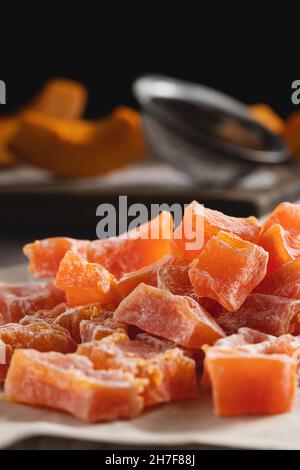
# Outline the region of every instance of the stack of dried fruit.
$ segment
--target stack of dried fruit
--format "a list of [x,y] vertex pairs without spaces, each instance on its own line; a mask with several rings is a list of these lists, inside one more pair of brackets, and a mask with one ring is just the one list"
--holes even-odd
[[[186,210],[182,222],[174,232],[171,214],[164,212],[147,224],[127,234],[113,239],[90,241],[65,238],[52,238],[28,244],[24,250],[30,261],[29,269],[35,277],[48,279],[48,284],[17,286],[1,284],[0,289],[0,377],[4,383],[4,399],[66,411],[81,419],[93,422],[136,416],[147,406],[181,399],[201,399],[201,394],[212,392],[216,414],[223,416],[257,413],[281,413],[291,410],[295,400],[300,353],[300,205],[288,203],[281,203],[260,228],[254,217],[234,218],[203,207],[194,201]],[[192,233],[202,241],[199,246],[193,245]],[[203,237],[199,237],[195,227],[203,230]],[[149,238],[150,233],[157,235],[155,239]]]
[[120,107],[116,109],[108,116],[100,120],[90,121],[82,119],[87,99],[87,91],[82,84],[70,80],[60,79],[55,79],[48,82],[33,101],[13,116],[0,119],[0,166],[16,165],[18,161],[32,164],[37,167],[45,169],[60,177],[84,177],[100,175],[133,162],[144,155],[146,151],[146,145],[141,130],[140,115],[129,107]]

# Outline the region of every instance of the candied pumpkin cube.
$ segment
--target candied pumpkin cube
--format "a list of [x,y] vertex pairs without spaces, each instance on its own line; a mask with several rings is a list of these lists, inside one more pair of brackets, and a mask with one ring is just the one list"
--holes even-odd
[[141,284],[122,301],[116,310],[114,316],[115,320],[131,325],[135,325],[142,330],[149,333],[172,341],[186,348],[200,348],[204,343],[213,344],[216,340],[224,335],[222,329],[218,326],[209,313],[192,299],[188,297],[174,295],[166,291],[153,287]]
[[[278,337],[264,333],[260,331],[245,327],[239,329],[236,333],[218,340],[212,349],[213,350],[222,348],[226,350],[236,350],[251,354],[269,354],[283,354],[295,359],[297,366],[297,375],[299,380],[300,358],[300,336],[295,337],[289,334],[285,334]],[[210,390],[211,385],[206,363],[205,361],[204,366],[204,372],[201,381]]]
[[15,285],[0,283],[0,311],[3,317],[4,323],[13,322],[17,322],[25,316],[25,315],[32,314],[41,309],[51,309],[65,301],[65,296],[64,292],[60,290],[51,282],[43,286],[38,284],[34,285],[29,284],[19,285]]
[[31,348],[42,352],[55,351],[63,353],[67,353],[74,352],[76,348],[76,344],[72,339],[68,331],[58,325],[50,325],[44,322],[40,322],[34,324],[26,325],[22,325],[15,323],[11,323],[1,326],[0,327],[0,341],[4,354],[3,361],[0,360],[0,381],[4,381],[7,372],[12,354],[15,349],[25,348],[29,349]]
[[[78,342],[88,342],[101,339],[107,336],[116,332],[127,334],[129,334],[129,329],[126,324],[122,324],[114,320],[114,310],[104,309],[100,310],[98,306],[96,311],[90,315],[89,319],[81,319],[79,326],[79,333],[81,341]],[[95,306],[91,306],[91,308],[95,308]]]
[[95,339],[101,339],[101,337],[110,334],[119,329],[125,332],[126,328],[122,326],[113,320],[113,312],[107,309],[103,309],[99,304],[86,305],[77,307],[69,308],[65,304],[61,304],[52,310],[41,310],[32,315],[25,316],[18,324],[26,325],[43,322],[60,325],[68,331],[73,339],[77,343],[91,341]]
[[67,251],[71,250],[77,253],[84,258],[86,258],[86,252],[89,241],[72,239],[67,237],[55,237],[47,239],[39,240],[25,245],[23,249],[24,254],[29,258],[29,270],[36,278],[50,278],[55,276],[59,268],[60,263],[65,255]]
[[262,280],[266,273],[268,258],[267,252],[257,245],[246,241],[225,232],[220,232],[209,240],[200,254],[191,264],[189,275],[192,285],[197,295],[201,297],[208,297],[217,301],[227,310],[232,312],[238,310],[251,292]]
[[247,349],[251,349],[254,344],[254,351],[259,352],[265,352],[265,348],[264,345],[262,350],[261,348],[261,344],[265,345],[267,341],[268,342],[275,340],[277,336],[270,335],[248,327],[242,327],[235,333],[220,339],[216,342],[214,346],[227,347],[235,349]]
[[[88,320],[91,318],[96,318],[106,316],[108,312],[98,304],[93,304],[91,305],[87,305],[71,308],[61,313],[58,317],[54,319],[54,324],[58,324],[68,330],[70,334],[76,343],[81,343],[80,329],[80,325],[83,320]],[[111,316],[112,312],[109,312]]]
[[235,334],[222,338],[215,343],[214,347],[224,347],[242,350],[249,353],[274,354],[285,354],[293,358],[297,361],[297,368],[299,368],[300,362],[300,336],[294,336],[290,334],[285,334],[278,337],[276,336],[267,334],[247,327],[243,327],[238,330],[237,334]]
[[258,285],[255,291],[259,293],[267,294],[294,299],[300,300],[300,258],[296,259],[283,265],[268,276]]
[[184,260],[174,257],[169,257],[163,265],[158,268],[157,275],[157,287],[166,290],[171,293],[175,295],[179,295],[188,296],[199,302],[200,298],[196,295],[189,278],[188,273],[190,267],[188,262]]
[[50,324],[43,322],[29,325],[22,325],[15,323],[9,323],[0,327],[0,337],[1,341],[13,347],[13,349],[20,348],[30,348],[38,350],[42,352],[51,351],[56,351],[64,353],[72,352],[76,349],[76,345],[67,330],[60,326],[55,324]]
[[300,230],[300,204],[285,202],[283,202],[276,207],[274,211],[270,214],[261,227],[260,236],[265,233],[268,228],[275,224],[279,224],[292,235],[297,235]]
[[217,312],[214,316],[215,320],[224,330],[228,334],[234,334],[239,328],[244,327],[252,328],[261,332],[277,336],[289,333],[296,335],[300,334],[300,325],[299,321],[300,315],[300,301],[292,299],[270,295],[260,294],[256,293],[250,295],[239,309],[232,314],[225,310]]
[[94,341],[99,340],[109,335],[113,334],[117,330],[110,326],[106,326],[99,322],[95,320],[82,320],[80,323],[80,335],[81,343],[85,343]]
[[124,275],[117,283],[117,288],[122,298],[126,297],[132,291],[141,283],[157,287],[157,278],[159,269],[167,263],[170,257],[166,256],[159,260],[136,271],[134,271]]
[[65,292],[68,306],[72,307],[82,305],[94,303],[108,304],[114,300],[116,295],[115,286],[115,278],[102,266],[95,263],[89,263],[72,251],[68,251],[61,262],[55,280],[55,285]]
[[67,251],[71,250],[92,263],[97,263],[102,265],[118,279],[130,272],[136,271],[159,260],[163,257],[169,254],[169,242],[172,236],[173,230],[173,220],[172,215],[168,212],[164,211],[152,220],[117,237],[100,240],[89,241],[87,240],[77,240],[65,237],[55,237],[42,240],[38,240],[33,243],[27,244],[24,248],[24,253],[29,259],[30,264],[29,269],[31,273],[40,278],[54,277],[58,270],[61,262]]
[[144,399],[146,405],[150,405],[163,402],[167,402],[171,400],[188,399],[196,398],[198,395],[196,383],[196,379],[195,362],[184,354],[182,350],[173,347],[169,349],[162,350],[145,342],[141,338],[137,340],[130,340],[126,334],[115,333],[106,337],[100,341],[96,341],[79,345],[77,353],[87,356],[92,362],[96,370],[103,369],[111,370],[114,369],[121,369],[132,373],[135,377],[148,379],[148,383],[144,390]]
[[270,355],[255,353],[250,354],[246,352],[228,348],[215,347],[208,349],[205,362],[211,382],[215,411],[219,416],[228,416],[252,414],[269,414],[284,413],[291,410],[295,401],[297,385],[296,368],[296,361],[283,354],[274,354]]
[[104,315],[102,317],[88,320],[81,320],[79,327],[80,337],[82,343],[94,341],[99,340],[116,332],[123,333],[127,333],[128,329],[125,325],[118,322],[113,319],[113,312],[108,312]]
[[45,309],[39,310],[30,315],[27,315],[22,318],[19,322],[19,324],[24,325],[32,324],[35,323],[40,322],[53,323],[57,317],[68,309],[67,305],[65,303],[61,303],[52,309]]
[[67,412],[84,421],[90,422],[107,421],[119,418],[130,418],[139,414],[142,410],[144,403],[141,395],[146,383],[143,379],[137,379],[131,374],[117,370],[107,371],[95,371],[92,364],[88,358],[75,354],[64,355],[56,352],[42,353],[37,351],[20,349],[14,352],[4,388],[4,398],[9,401],[18,402],[31,405],[42,406]]
[[268,271],[270,273],[284,264],[300,256],[300,205],[286,202],[285,202],[278,205],[275,210],[271,213],[262,226],[258,243],[266,249],[270,253]]
[[211,299],[200,297],[195,293],[189,277],[189,273],[190,265],[184,260],[170,256],[165,261],[159,268],[157,272],[157,287],[167,291],[175,295],[187,296],[192,298],[211,314],[222,309],[219,303]]
[[153,263],[159,260],[163,257],[169,254],[169,242],[172,236],[173,230],[173,220],[172,216],[169,212],[163,211],[155,218],[149,222],[131,230],[117,237],[94,241],[89,245],[87,257],[90,262],[98,263],[104,266],[118,279],[127,273],[135,271]]
[[170,244],[171,253],[178,258],[184,258],[191,261],[198,256],[206,242],[221,230],[237,235],[244,239],[255,243],[259,234],[259,229],[256,217],[240,218],[232,217],[211,209],[205,208],[194,200],[185,210],[181,224],[175,229],[172,240]]
[[268,274],[269,274],[283,265],[291,261],[299,256],[300,252],[300,237],[297,235],[293,236],[287,231],[279,224],[274,224],[269,227],[261,236],[259,240],[259,245],[263,247],[269,254],[268,270]]

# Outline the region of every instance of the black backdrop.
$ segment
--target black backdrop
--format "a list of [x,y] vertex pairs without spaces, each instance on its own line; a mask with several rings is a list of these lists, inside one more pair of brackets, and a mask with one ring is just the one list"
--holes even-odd
[[296,107],[291,102],[291,81],[300,77],[298,61],[298,36],[297,13],[292,10],[285,22],[283,11],[280,11],[280,21],[276,23],[274,5],[263,20],[261,9],[257,10],[248,1],[241,4],[239,17],[237,11],[223,13],[218,1],[208,13],[200,2],[170,3],[168,9],[162,9],[162,4],[143,2],[130,11],[127,2],[125,8],[121,8],[122,2],[115,2],[113,15],[104,13],[104,2],[94,3],[94,9],[88,4],[70,3],[66,9],[55,6],[55,2],[44,2],[39,8],[43,20],[32,17],[30,23],[24,20],[19,8],[13,19],[13,27],[2,21],[0,36],[1,41],[0,76],[7,84],[7,105],[0,107],[0,114],[12,111],[31,97],[48,77],[63,76],[80,80],[88,86],[90,93],[87,116],[92,117],[101,116],[118,104],[135,105],[131,90],[131,83],[137,76],[147,73],[159,73],[203,83],[218,88],[248,103],[265,101],[284,117]]
[[[252,1],[241,2],[230,11],[229,3],[196,1],[174,2],[147,2],[143,0],[136,2],[109,2],[111,12],[107,13],[107,2],[56,2],[52,1],[35,3],[19,2],[9,17],[5,10],[8,2],[2,2],[1,8],[0,47],[0,79],[7,82],[7,105],[0,105],[0,113],[5,114],[13,111],[30,99],[49,77],[63,76],[79,80],[86,84],[90,92],[87,117],[98,117],[108,112],[116,105],[124,104],[136,106],[131,91],[131,83],[137,76],[148,73],[159,73],[203,83],[220,89],[247,103],[267,102],[283,117],[296,108],[291,102],[291,81],[300,78],[298,18],[295,6],[285,15],[280,4],[279,15],[275,15],[276,4],[272,2],[266,15],[262,15],[262,1],[258,8]],[[56,207],[67,207],[65,202],[36,197],[33,202],[20,195],[13,201],[13,195],[1,202],[2,212],[5,208],[11,222],[0,225],[2,237],[5,231],[15,236],[27,233],[28,239],[45,237],[50,234],[67,233],[73,236],[90,238],[94,236],[96,202],[89,203],[83,211],[80,205],[84,201],[71,199],[69,209],[86,216],[86,227],[80,220],[80,227],[66,227],[64,214],[60,220],[54,211],[55,219],[48,220],[48,214]],[[34,203],[38,202],[47,218],[47,222],[37,218],[37,211]],[[231,207],[218,207],[229,213],[234,213]],[[246,215],[253,211],[248,209],[238,215]],[[12,210],[14,203],[18,210]]]

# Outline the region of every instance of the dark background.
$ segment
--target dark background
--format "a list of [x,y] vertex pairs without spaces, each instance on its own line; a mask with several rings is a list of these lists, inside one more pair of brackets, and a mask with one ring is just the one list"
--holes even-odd
[[[300,52],[298,14],[294,7],[286,12],[282,6],[276,11],[276,3],[264,13],[261,4],[257,7],[253,2],[244,2],[231,8],[228,2],[224,6],[219,2],[204,3],[199,1],[189,2],[109,2],[110,8],[106,2],[52,2],[36,3],[32,11],[27,4],[18,3],[10,17],[2,10],[0,34],[0,79],[5,80],[7,85],[7,104],[0,107],[0,113],[5,114],[12,112],[31,99],[47,79],[60,76],[78,80],[86,84],[89,90],[89,99],[86,116],[92,118],[103,116],[116,106],[123,104],[138,107],[130,90],[135,77],[149,73],[163,74],[209,85],[225,92],[247,103],[267,102],[283,117],[298,108],[291,103],[291,81],[300,79],[299,60]],[[1,204],[6,211],[10,223],[0,224],[2,233],[16,234],[16,229],[30,239],[43,237],[51,234],[64,233],[90,238],[94,236],[96,201],[84,202],[82,196],[76,198],[72,195],[69,202],[47,196],[36,198],[32,201],[25,195],[10,196],[8,203]],[[235,207],[232,203],[224,208],[224,201],[209,202],[210,207],[217,208],[233,215],[248,215],[254,211],[252,206]],[[76,219],[78,213],[86,215],[78,227],[66,226],[65,213]],[[41,219],[40,213],[46,214],[47,221]],[[53,212],[53,207],[64,210]],[[13,211],[10,207],[18,207],[18,211]]]
[[88,86],[90,94],[87,112],[87,117],[97,117],[103,115],[119,104],[136,105],[131,92],[131,84],[137,76],[148,73],[158,73],[203,83],[224,91],[247,103],[267,102],[283,117],[296,108],[291,102],[291,82],[300,77],[298,44],[299,40],[297,12],[291,9],[286,16],[282,6],[277,13],[274,5],[263,15],[262,9],[247,1],[230,11],[228,4],[223,12],[221,4],[213,2],[209,11],[200,2],[166,3],[145,2],[131,3],[112,2],[112,12],[107,13],[104,2],[71,4],[64,9],[53,2],[44,2],[36,10],[30,21],[24,19],[19,4],[12,25],[3,19],[0,35],[1,41],[0,78],[7,82],[7,105],[0,107],[0,113],[10,112],[29,99],[49,77],[62,76],[80,80]]

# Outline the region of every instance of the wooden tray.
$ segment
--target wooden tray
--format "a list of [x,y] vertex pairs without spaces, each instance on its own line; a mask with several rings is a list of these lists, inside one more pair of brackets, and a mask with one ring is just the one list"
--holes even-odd
[[32,238],[59,233],[66,233],[94,238],[97,220],[96,209],[100,203],[111,202],[118,208],[118,195],[128,195],[128,203],[141,202],[149,206],[153,203],[166,203],[171,204],[175,202],[186,204],[195,199],[207,206],[235,216],[261,215],[271,210],[280,200],[295,200],[300,197],[300,164],[289,164],[274,166],[260,166],[225,188],[199,186],[188,176],[163,163],[146,161],[142,164],[119,171],[105,177],[79,180],[55,180],[46,172],[26,167],[0,171],[0,215],[1,233],[23,234],[28,232]]

